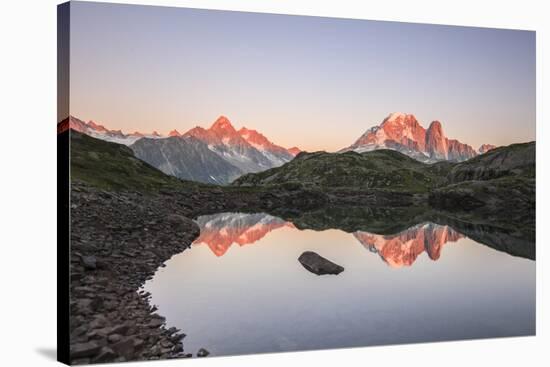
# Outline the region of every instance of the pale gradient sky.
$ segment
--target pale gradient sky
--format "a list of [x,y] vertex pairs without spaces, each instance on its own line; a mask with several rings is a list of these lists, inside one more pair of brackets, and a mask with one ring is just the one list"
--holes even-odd
[[91,119],[113,129],[167,132],[175,128],[182,132],[197,125],[207,127],[220,115],[226,115],[237,128],[244,126],[258,130],[274,142],[287,147],[296,146],[306,150],[337,150],[351,144],[367,129],[378,124],[391,112],[413,113],[426,128],[432,120],[440,120],[448,137],[455,138],[476,148],[484,142],[500,145],[535,140],[535,32],[327,18],[199,10],[177,8],[78,2],[71,2],[71,89],[70,114],[87,121]]

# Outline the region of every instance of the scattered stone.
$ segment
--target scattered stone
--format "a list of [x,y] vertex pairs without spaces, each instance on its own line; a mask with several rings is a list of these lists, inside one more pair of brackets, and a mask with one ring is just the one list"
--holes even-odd
[[89,339],[100,338],[107,338],[110,333],[110,330],[112,330],[108,327],[103,327],[105,328],[95,329],[94,329],[90,332],[87,335]]
[[88,329],[86,325],[81,325],[73,330],[71,333],[71,339],[74,338],[78,337],[84,334],[85,334]]
[[112,334],[128,335],[127,334],[130,327],[129,324],[125,323],[126,324],[118,325],[112,328],[111,333]]
[[210,353],[206,349],[202,348],[200,348],[197,354],[197,357],[205,357],[209,355]]
[[105,316],[101,314],[99,315],[98,315],[90,322],[89,327],[91,329],[97,329],[105,327],[107,324],[107,320]]
[[116,343],[122,340],[122,336],[118,334],[112,334],[107,337],[109,338],[107,338],[110,343]]
[[172,351],[174,353],[179,353],[183,352],[183,344],[181,343],[177,343],[174,347]]
[[163,348],[171,348],[173,346],[172,343],[166,340],[164,340],[160,342],[160,346]]
[[157,328],[163,325],[164,324],[164,320],[156,318],[150,321],[148,325],[151,328]]
[[90,364],[91,361],[90,358],[80,358],[76,359],[72,359],[72,364],[75,365],[86,365]]
[[76,305],[79,309],[83,310],[84,309],[90,308],[92,303],[92,299],[87,298],[83,298],[76,301]]
[[114,360],[117,356],[113,350],[111,348],[107,347],[103,347],[98,355],[94,358],[92,360],[93,363],[103,363],[108,362]]
[[144,340],[143,340],[139,338],[135,338],[134,341],[134,348],[138,349],[144,344]]
[[97,267],[97,261],[95,256],[82,256],[81,259],[83,265],[85,269],[90,270],[95,270]]
[[71,346],[70,351],[71,359],[77,359],[96,356],[95,355],[102,349],[97,343],[93,342],[83,343],[75,344]]
[[112,348],[114,352],[115,352],[119,355],[121,355],[128,359],[132,358],[134,354],[134,349],[135,347],[133,338],[129,337],[117,343],[112,345]]
[[178,333],[171,336],[171,341],[175,343],[179,342],[180,341],[186,337],[186,334],[182,333]]

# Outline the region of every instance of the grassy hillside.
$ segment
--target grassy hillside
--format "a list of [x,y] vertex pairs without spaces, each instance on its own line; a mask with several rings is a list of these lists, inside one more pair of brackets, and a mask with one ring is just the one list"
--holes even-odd
[[290,187],[294,185],[298,187],[312,187],[321,189],[352,188],[359,190],[370,189],[390,189],[394,191],[425,192],[442,184],[447,168],[441,165],[433,166],[424,164],[396,151],[388,150],[378,150],[359,154],[355,152],[337,153],[316,152],[312,153],[301,153],[292,161],[282,166],[258,173],[245,175],[234,181],[233,186],[274,186],[281,185]]
[[[469,210],[502,211],[522,220],[534,218],[535,198],[535,142],[499,147],[462,163],[441,162],[433,164],[422,163],[396,151],[388,150],[380,150],[362,153],[348,152],[342,154],[321,152],[300,154],[293,160],[285,165],[262,172],[243,176],[232,183],[239,187],[262,187],[266,189],[278,189],[297,190],[303,188],[314,189],[334,195],[341,193],[346,197],[353,197],[354,193],[360,193],[379,198],[389,195],[396,197],[402,194],[414,195],[417,204],[424,202],[434,207],[444,210]],[[373,199],[373,203],[382,202]]]
[[355,152],[337,153],[316,152],[299,154],[294,160],[282,166],[258,173],[244,175],[233,182],[234,186],[256,186],[295,185],[314,186],[322,188],[390,189],[395,191],[424,192],[452,184],[468,181],[486,181],[506,177],[535,178],[535,142],[500,147],[461,163],[441,162],[430,164],[422,163],[396,151],[390,150],[378,150],[359,154]]
[[189,181],[183,181],[163,173],[146,163],[136,158],[131,149],[123,145],[108,142],[90,137],[75,131],[70,130],[70,168],[71,180],[78,180],[103,189],[114,190],[128,190],[149,191],[163,189],[179,189],[203,186]]
[[473,180],[477,181],[494,179],[507,176],[521,176],[525,178],[535,178],[535,171],[536,145],[534,141],[529,143],[513,144],[508,146],[496,148],[488,152],[461,163],[454,164],[448,174],[448,179],[449,183],[454,183]]

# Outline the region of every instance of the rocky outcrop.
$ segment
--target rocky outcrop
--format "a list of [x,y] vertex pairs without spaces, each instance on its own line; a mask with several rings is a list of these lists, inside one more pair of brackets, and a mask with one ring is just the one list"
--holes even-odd
[[470,146],[466,144],[461,143],[457,140],[453,139],[448,139],[447,142],[448,151],[447,158],[449,161],[458,162],[464,161],[474,157],[477,155],[476,151]]
[[433,121],[426,132],[426,151],[430,156],[432,158],[436,160],[448,160],[448,152],[447,139],[444,134],[441,123],[438,121]]
[[336,264],[314,252],[310,251],[305,251],[307,252],[302,253],[298,259],[304,268],[313,273],[319,275],[332,274],[336,275],[345,270],[342,266]]

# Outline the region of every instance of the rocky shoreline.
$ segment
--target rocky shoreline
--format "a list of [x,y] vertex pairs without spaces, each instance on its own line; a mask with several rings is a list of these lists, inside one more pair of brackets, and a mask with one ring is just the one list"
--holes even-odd
[[185,350],[183,340],[185,336],[181,331],[165,326],[165,320],[149,302],[150,295],[139,290],[146,280],[151,279],[156,270],[174,255],[186,250],[199,234],[199,228],[191,218],[204,214],[228,210],[259,210],[281,205],[294,205],[305,206],[321,204],[301,193],[278,196],[266,195],[255,192],[230,192],[216,188],[175,191],[162,191],[152,194],[130,191],[105,191],[78,181],[72,181],[71,186],[70,341],[70,358],[72,364],[79,364],[190,357],[195,356],[204,357],[210,353],[205,349],[194,351]]
[[184,352],[182,339],[186,336],[174,328],[165,328],[163,317],[155,313],[156,308],[149,303],[149,294],[137,290],[167,260],[174,254],[185,250],[199,233],[198,225],[183,215],[165,213],[160,206],[136,193],[112,193],[73,183],[71,197],[71,283],[70,288],[71,342],[70,355],[72,364],[80,364],[180,357],[191,357],[191,353]]

